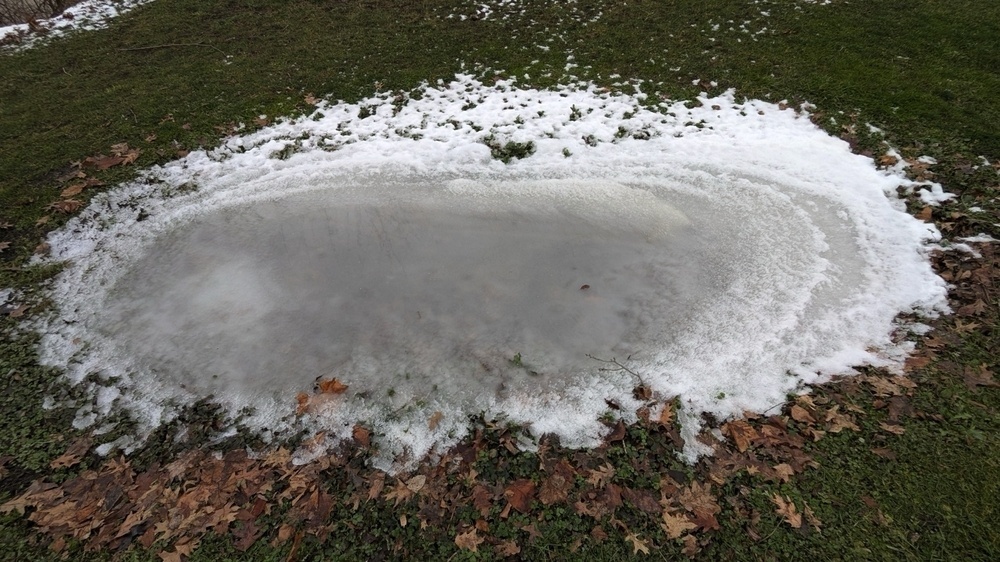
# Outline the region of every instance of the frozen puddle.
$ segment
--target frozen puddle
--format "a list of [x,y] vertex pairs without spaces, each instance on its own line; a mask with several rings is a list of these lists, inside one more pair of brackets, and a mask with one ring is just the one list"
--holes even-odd
[[[587,355],[624,358],[640,348],[655,334],[659,339],[678,329],[714,283],[698,259],[702,245],[682,214],[650,194],[607,183],[593,185],[562,183],[562,197],[531,197],[545,185],[510,186],[503,197],[407,187],[404,198],[382,202],[363,191],[300,196],[210,213],[156,240],[111,292],[98,324],[110,342],[147,369],[199,395],[245,393],[279,394],[289,400],[299,391],[311,389],[315,379],[336,377],[350,386],[350,394],[402,405],[418,400],[486,406],[478,399],[563,385],[598,364]],[[572,193],[610,191],[609,205],[593,209]],[[509,195],[522,189],[523,198]]]
[[[899,366],[912,345],[900,338],[899,314],[933,315],[946,310],[945,288],[925,256],[938,231],[905,213],[896,188],[915,189],[932,205],[938,187],[922,188],[858,155],[796,113],[759,101],[736,102],[731,94],[649,109],[636,97],[599,93],[584,84],[553,91],[519,90],[506,81],[488,87],[466,76],[403,101],[387,95],[352,104],[321,104],[313,115],[285,122],[150,171],[140,180],[102,194],[64,228],[50,234],[51,259],[67,265],[50,287],[54,312],[39,321],[41,362],[64,369],[69,381],[90,388],[92,400],[79,406],[75,425],[86,428],[124,410],[137,422],[137,432],[100,449],[136,448],[155,427],[176,417],[179,406],[210,397],[250,428],[271,436],[301,429],[326,436],[321,445],[297,452],[302,462],[325,452],[361,424],[372,429],[380,467],[398,471],[464,437],[470,415],[524,423],[536,437],[551,432],[569,446],[595,446],[607,431],[603,415],[637,419],[633,388],[642,381],[661,402],[678,396],[688,459],[705,452],[694,438],[706,411],[721,419],[782,404],[788,396],[860,365]],[[316,380],[335,378],[349,386],[346,393],[321,397],[296,417],[297,393],[311,391]],[[531,147],[505,165],[496,156],[511,146]],[[607,369],[614,358],[629,369]]]

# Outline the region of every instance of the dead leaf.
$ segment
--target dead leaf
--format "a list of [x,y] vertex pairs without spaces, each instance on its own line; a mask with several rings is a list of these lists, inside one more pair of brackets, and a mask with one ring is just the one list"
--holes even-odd
[[845,414],[839,412],[840,405],[836,405],[826,412],[825,419],[830,425],[826,430],[831,433],[838,433],[845,429],[850,429],[854,431],[860,431],[860,429],[856,424],[852,416]]
[[304,100],[307,104],[312,105],[316,105],[321,101],[320,99],[315,97],[311,92],[304,97]]
[[776,513],[784,518],[786,523],[795,529],[799,529],[802,524],[802,516],[797,510],[796,506],[787,497],[783,498],[779,494],[774,494],[771,501],[777,506]]
[[4,251],[10,247],[10,242],[4,241],[0,243],[0,252]]
[[112,167],[118,166],[125,162],[125,157],[121,156],[108,156],[101,154],[102,155],[88,157],[83,160],[83,166],[88,167],[92,167],[100,171],[106,170]]
[[384,488],[385,482],[385,473],[378,472],[369,484],[368,501],[373,500],[379,496]]
[[812,510],[808,504],[804,503],[804,513],[806,521],[816,530],[818,531],[822,525],[822,522],[817,518]]
[[675,514],[664,509],[662,516],[662,522],[661,526],[669,539],[675,539],[679,538],[687,532],[698,528],[698,526],[694,523],[683,513]]
[[539,494],[539,498],[542,503],[547,506],[552,504],[566,501],[571,483],[561,474],[557,473],[552,475],[543,482]]
[[326,380],[318,380],[317,385],[320,394],[343,394],[349,387],[340,382],[337,378]]
[[897,435],[902,435],[905,433],[905,429],[901,426],[897,424],[892,424],[881,422],[879,425],[881,429],[890,433]]
[[303,392],[299,392],[296,397],[297,402],[296,415],[301,415],[307,412],[309,404],[310,398],[309,394]]
[[872,448],[871,451],[874,454],[880,457],[884,458],[888,460],[896,460],[897,456],[895,452],[890,449],[886,448]]
[[734,420],[725,424],[722,428],[723,433],[731,438],[736,446],[739,452],[744,452],[749,448],[753,441],[759,437],[757,431],[744,420]]
[[86,183],[76,183],[78,184],[73,184],[67,187],[61,191],[60,196],[64,198],[70,198],[82,193],[86,186]]
[[963,375],[963,380],[967,388],[972,391],[979,387],[1000,387],[1000,383],[995,382],[993,373],[988,369],[986,364],[982,364],[978,367],[972,367],[968,366],[964,368]]
[[625,540],[631,542],[633,549],[633,555],[637,554],[641,552],[646,555],[650,554],[650,550],[646,542],[642,541],[635,533],[629,533],[625,538]]
[[14,318],[19,318],[23,316],[30,307],[30,305],[25,304],[21,304],[12,310],[8,313],[9,317]]
[[67,451],[55,459],[50,464],[50,468],[55,469],[72,467],[79,463],[87,452],[92,444],[92,438],[85,436],[74,441],[67,450]]
[[443,413],[440,411],[435,411],[430,417],[428,421],[428,428],[433,431],[439,426],[440,422],[443,418]]
[[504,496],[513,508],[522,513],[529,513],[531,504],[534,497],[536,486],[531,480],[525,479],[512,482],[504,491]]
[[785,463],[781,463],[773,467],[775,472],[782,481],[783,482],[788,482],[795,473],[795,471],[789,464]]
[[687,535],[682,539],[684,544],[681,552],[690,558],[694,558],[698,553],[700,549],[697,539],[692,535]]
[[615,474],[615,470],[613,466],[607,463],[596,469],[592,470],[586,480],[587,482],[595,487],[600,488],[611,482]]
[[658,423],[665,426],[670,424],[673,420],[674,416],[673,405],[671,402],[665,402],[657,420]]
[[961,307],[957,309],[956,313],[961,316],[976,316],[985,313],[988,309],[988,307],[982,299],[977,299],[975,302]]
[[352,434],[353,438],[363,447],[370,447],[370,431],[366,428],[358,424],[353,427]]
[[798,422],[812,424],[816,421],[810,413],[804,408],[798,405],[792,405],[790,409],[790,414],[793,419]]
[[478,552],[478,546],[484,542],[484,539],[478,535],[477,530],[473,527],[467,531],[456,536],[454,542],[460,549],[467,550],[474,552]]
[[406,481],[406,486],[411,492],[415,494],[420,492],[424,487],[428,478],[424,475],[417,475]]
[[64,214],[69,214],[77,211],[83,206],[83,202],[78,200],[70,199],[55,202],[47,206],[47,209],[54,210]]
[[514,540],[508,540],[498,543],[495,547],[496,554],[503,557],[515,556],[521,552],[520,548]]
[[46,215],[41,217],[35,222],[35,227],[40,227],[44,225],[50,220],[50,216]]
[[925,222],[931,222],[933,213],[933,207],[929,206],[924,206],[921,210],[916,216],[919,219]]

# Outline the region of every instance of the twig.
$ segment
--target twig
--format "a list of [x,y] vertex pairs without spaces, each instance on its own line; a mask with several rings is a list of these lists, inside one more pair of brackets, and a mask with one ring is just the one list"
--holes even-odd
[[[625,366],[614,358],[610,360],[604,360],[589,354],[585,355],[591,359],[605,364],[614,365],[615,368],[600,368],[599,371],[612,372],[619,372],[623,371],[635,377],[639,384],[645,384],[641,375]],[[628,361],[631,356],[625,359]]]
[[220,49],[212,45],[201,43],[171,43],[169,44],[163,44],[139,47],[116,49],[123,52],[130,51],[140,51],[164,48],[183,47],[205,47],[210,48],[228,57],[229,55]]

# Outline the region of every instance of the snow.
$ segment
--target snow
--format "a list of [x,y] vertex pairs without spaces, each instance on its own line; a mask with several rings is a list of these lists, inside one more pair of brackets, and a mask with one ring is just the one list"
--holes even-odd
[[[688,461],[706,452],[695,439],[704,412],[724,420],[748,411],[763,412],[816,384],[865,364],[898,369],[913,345],[895,340],[899,314],[935,315],[947,311],[945,283],[933,273],[927,254],[941,236],[935,228],[907,214],[896,188],[917,186],[896,170],[882,170],[812,124],[806,115],[758,100],[737,100],[733,92],[688,103],[643,104],[641,95],[612,94],[580,82],[552,90],[520,89],[512,80],[486,84],[466,75],[428,86],[410,100],[383,93],[355,104],[321,102],[313,114],[285,121],[145,172],[144,177],[94,198],[90,206],[48,238],[52,261],[67,264],[49,288],[55,311],[38,322],[41,362],[64,369],[69,381],[90,387],[93,402],[81,406],[76,426],[98,423],[123,408],[139,422],[135,440],[118,444],[127,451],[140,445],[152,429],[176,416],[178,404],[191,403],[209,394],[153,367],[159,359],[133,352],[108,326],[123,287],[147,259],[189,229],[226,220],[250,233],[248,252],[257,244],[252,225],[269,207],[307,198],[333,211],[350,202],[389,209],[405,201],[441,201],[497,214],[567,212],[611,233],[626,226],[637,232],[663,218],[670,225],[648,240],[669,255],[674,240],[697,240],[701,252],[680,270],[703,281],[697,292],[644,292],[628,310],[636,314],[635,337],[593,353],[597,358],[622,361],[663,401],[677,396]],[[364,396],[351,394],[366,383],[352,371],[288,374],[289,388],[231,386],[215,396],[234,417],[246,406],[241,422],[272,436],[299,429],[325,433],[324,445],[297,452],[300,463],[323,454],[360,423],[371,428],[379,450],[375,465],[395,472],[453,445],[466,434],[469,415],[525,423],[532,435],[557,434],[567,446],[596,446],[608,430],[601,416],[636,420],[635,377],[596,361],[549,386],[521,381],[504,393],[431,391],[401,406],[381,393]],[[272,320],[272,285],[257,268],[219,254],[202,260],[206,278],[192,286],[191,302],[215,292],[235,301],[210,332],[269,347],[259,328]],[[306,379],[333,374],[353,388],[298,420],[293,415],[296,393],[310,390]],[[506,164],[491,156],[491,148],[530,142],[534,153]],[[322,240],[309,240],[289,251],[320,253],[327,248]],[[226,326],[226,317],[242,315],[253,322]],[[652,270],[652,280],[667,283],[671,273]],[[458,381],[442,362],[441,380]],[[427,421],[437,411],[444,415],[434,429]],[[608,399],[622,407],[609,412]]]
[[[34,23],[41,31],[32,31],[29,24],[20,24],[0,26],[0,44],[12,43],[14,49],[22,49],[34,47],[73,31],[99,30],[107,27],[109,20],[153,0],[87,0],[68,8],[58,15],[48,19],[39,20]],[[15,37],[21,37],[15,42],[10,41]]]

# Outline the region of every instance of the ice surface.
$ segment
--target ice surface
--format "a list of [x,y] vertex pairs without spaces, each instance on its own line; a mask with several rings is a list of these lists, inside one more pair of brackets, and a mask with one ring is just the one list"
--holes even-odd
[[[53,260],[68,264],[49,289],[56,307],[39,324],[41,361],[64,369],[71,382],[92,386],[93,401],[77,414],[82,426],[126,408],[139,423],[134,448],[150,430],[176,415],[178,405],[212,396],[234,416],[249,407],[245,423],[262,431],[323,431],[329,446],[349,436],[356,422],[373,428],[379,451],[376,465],[397,471],[463,437],[471,414],[526,423],[535,436],[555,432],[569,446],[592,446],[608,431],[600,421],[610,399],[622,406],[611,414],[635,420],[634,377],[586,356],[624,361],[661,400],[679,396],[688,459],[702,453],[694,438],[704,411],[721,418],[770,409],[809,385],[864,364],[899,367],[911,346],[894,338],[901,312],[932,316],[947,309],[945,284],[928,265],[927,250],[941,237],[934,227],[907,215],[896,188],[916,186],[897,171],[883,171],[793,111],[759,101],[737,102],[732,94],[648,108],[639,97],[601,93],[589,84],[539,92],[464,77],[430,88],[402,104],[385,94],[354,104],[320,104],[315,114],[281,123],[150,171],[144,179],[97,196],[88,208],[49,238]],[[300,419],[293,417],[296,393],[331,375],[351,388]],[[530,142],[531,155],[505,164],[491,156],[491,147]],[[300,453],[300,461],[324,452],[325,446]],[[426,421],[437,411],[445,416],[434,429]]]

